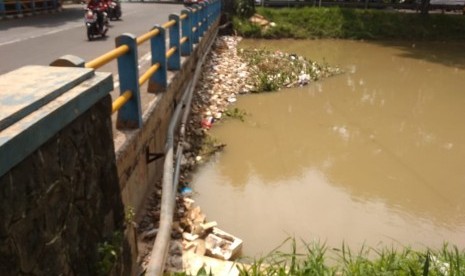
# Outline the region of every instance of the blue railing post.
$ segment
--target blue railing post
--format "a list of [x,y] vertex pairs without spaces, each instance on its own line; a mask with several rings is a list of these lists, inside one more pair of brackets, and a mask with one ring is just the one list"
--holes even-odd
[[213,14],[214,4],[214,0],[209,0],[207,3],[207,11],[208,17],[207,15],[208,24],[209,28],[212,24],[213,22]]
[[149,81],[148,88],[148,93],[155,93],[162,92],[166,91],[167,85],[167,71],[166,48],[166,42],[165,44],[166,37],[166,33],[164,28],[156,24],[153,29],[157,29],[159,31],[158,35],[152,37],[150,41],[151,47],[151,64],[154,65],[158,63],[160,66],[156,72],[152,75]]
[[212,10],[211,11],[213,18],[212,22],[213,21],[215,21],[216,17],[216,13],[217,1],[214,0],[210,1],[210,2],[212,6]]
[[203,37],[206,31],[206,24],[205,20],[206,14],[206,7],[205,3],[200,3],[201,8],[200,15],[200,23],[201,23],[199,36]]
[[36,13],[36,9],[35,0],[30,0],[31,11],[33,15],[34,14]]
[[217,11],[218,1],[213,0],[211,1],[212,5],[212,12],[213,20],[211,21],[216,21],[217,17]]
[[210,19],[211,5],[209,1],[204,1],[205,5],[206,15],[206,29],[210,29],[209,28],[211,24]]
[[193,45],[192,24],[192,12],[186,9],[181,11],[181,15],[185,15],[187,16],[181,23],[182,33],[182,37],[187,37],[187,41],[181,45],[181,54],[182,56],[186,56],[190,55],[193,49]]
[[124,45],[129,46],[129,52],[117,59],[120,88],[120,95],[129,90],[132,92],[132,96],[126,104],[122,106],[118,113],[116,125],[117,129],[133,129],[142,127],[142,115],[140,97],[138,62],[138,57],[136,37],[131,34],[124,34],[117,37],[115,40],[116,47]]
[[171,14],[169,16],[169,21],[173,20],[176,22],[169,30],[169,37],[170,35],[169,43],[169,47],[171,48],[175,47],[176,51],[168,58],[168,70],[180,70],[181,66],[181,60],[180,41],[179,20],[179,15]]
[[22,13],[21,8],[21,4],[20,0],[16,0],[15,6],[16,10],[16,14],[19,15],[23,14]]
[[197,7],[198,23],[197,29],[197,34],[199,38],[203,36],[203,31],[202,33],[203,25],[202,27],[203,21],[203,5],[202,5],[199,3]]
[[5,7],[4,0],[0,0],[0,18],[6,15],[6,12]]
[[199,13],[200,6],[196,5],[193,5],[193,9],[196,10],[192,13],[193,15],[192,27],[196,29],[194,30],[193,35],[193,43],[195,44],[199,43],[199,32],[200,34],[199,27]]
[[218,0],[217,3],[217,11],[216,9],[217,15],[217,19],[219,19],[221,15],[222,8],[223,8],[221,3],[222,2]]

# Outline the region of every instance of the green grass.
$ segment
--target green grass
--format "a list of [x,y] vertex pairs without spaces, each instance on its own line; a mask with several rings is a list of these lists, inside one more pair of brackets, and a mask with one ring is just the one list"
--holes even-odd
[[[460,276],[465,275],[465,250],[460,250],[455,246],[444,244],[440,250],[427,249],[420,251],[406,247],[398,250],[387,247],[379,249],[375,248],[363,247],[356,252],[351,251],[348,246],[342,244],[341,248],[328,248],[324,243],[316,242],[308,243],[302,242],[304,249],[298,249],[296,239],[289,238],[265,256],[257,259],[243,258],[235,262],[241,276],[282,276],[286,275],[299,276],[313,275],[320,276],[369,276],[373,275],[386,276]],[[213,275],[203,267],[194,275],[201,276]],[[173,273],[168,275],[185,276],[189,275],[184,273]],[[290,246],[286,251],[284,246]]]
[[[279,247],[262,258],[251,260],[243,259],[237,266],[240,271],[240,275],[248,276],[271,275],[345,275],[349,276],[382,275],[416,275],[427,276],[446,275],[451,276],[465,275],[465,251],[446,244],[439,250],[426,249],[422,251],[405,248],[398,250],[386,247],[381,249],[362,247],[358,252],[353,252],[344,244],[339,248],[328,249],[325,245],[318,242],[310,243],[304,243],[304,253],[298,253],[295,239],[288,239]],[[290,251],[282,251],[283,245],[290,245]]]
[[415,13],[388,12],[381,10],[369,10],[338,8],[317,8],[313,7],[293,8],[283,8],[279,9],[260,7],[256,11],[272,22],[277,24],[273,27],[261,28],[252,24],[245,18],[235,17],[233,21],[234,28],[239,35],[250,38],[267,38],[271,39],[288,38],[306,39],[327,38],[356,39],[391,39],[400,40],[404,39],[427,40],[465,40],[465,16],[440,14],[430,14],[425,16]]

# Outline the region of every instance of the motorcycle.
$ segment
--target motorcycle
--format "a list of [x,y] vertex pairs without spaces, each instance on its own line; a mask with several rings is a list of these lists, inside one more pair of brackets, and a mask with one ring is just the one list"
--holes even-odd
[[[106,13],[107,12],[95,10],[88,8],[86,8],[85,13],[85,22],[87,33],[87,37],[89,41],[91,41],[97,36],[105,37],[108,30],[108,24],[109,26],[108,17]],[[99,14],[100,12],[102,17],[101,22],[103,24],[99,24],[99,22],[98,18]]]
[[113,1],[110,1],[107,9],[107,13],[110,20],[120,20],[118,19],[122,16],[122,12],[120,3],[116,0],[111,0]]

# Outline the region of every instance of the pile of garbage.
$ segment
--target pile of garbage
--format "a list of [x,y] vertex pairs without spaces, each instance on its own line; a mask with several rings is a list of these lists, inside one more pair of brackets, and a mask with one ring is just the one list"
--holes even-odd
[[231,260],[238,256],[242,247],[242,240],[218,228],[216,221],[207,222],[206,217],[202,212],[199,206],[195,206],[193,200],[189,198],[184,198],[184,206],[185,216],[182,217],[179,224],[185,226],[186,231],[182,235],[182,245],[184,250],[193,252],[198,255],[207,255],[222,260]]
[[255,89],[251,92],[259,92],[276,91],[285,88],[303,86],[320,79],[342,73],[341,69],[337,67],[332,67],[326,64],[322,64],[309,60],[304,57],[294,54],[290,54],[280,51],[271,51],[264,49],[240,49],[239,52],[242,58],[248,62],[249,68],[249,78],[248,83]]
[[268,20],[263,16],[257,13],[254,14],[254,15],[249,18],[249,22],[255,25],[260,26],[260,28],[264,31],[271,27],[275,27],[277,25],[273,22],[271,22]]
[[[210,256],[222,260],[233,260],[240,252],[242,245],[242,240],[220,229],[215,221],[209,222],[191,197],[193,192],[189,187],[192,173],[200,163],[205,162],[212,154],[223,149],[224,145],[209,136],[209,129],[228,114],[228,107],[237,100],[237,95],[268,90],[263,88],[273,88],[277,90],[283,87],[301,86],[325,76],[340,72],[339,70],[316,64],[296,55],[290,55],[279,51],[273,52],[262,50],[236,50],[241,37],[223,36],[217,38],[210,53],[203,66],[199,82],[194,92],[190,117],[188,121],[182,161],[178,196],[172,232],[172,242],[170,246],[166,267],[168,271],[178,272],[183,271],[182,253],[186,251],[192,251],[197,254]],[[158,231],[160,214],[161,185],[159,183],[155,193],[151,198],[146,214],[137,226],[137,234],[139,254],[142,258],[139,263],[144,267],[149,263],[151,247]],[[260,77],[271,81],[265,82],[274,84],[264,87],[263,82],[259,82]]]
[[[225,145],[217,142],[208,135],[208,131],[214,123],[222,119],[229,105],[237,100],[237,95],[243,93],[249,93],[252,88],[247,82],[248,76],[247,64],[237,55],[236,47],[240,39],[236,37],[218,37],[203,66],[201,75],[192,100],[191,113],[187,126],[181,170],[179,188],[179,193],[176,199],[175,215],[172,230],[172,241],[170,245],[166,266],[167,271],[178,272],[183,271],[182,253],[189,250],[201,255],[205,255],[224,260],[232,260],[241,249],[242,241],[220,229],[216,222],[207,222],[206,217],[194,203],[189,185],[192,172],[198,164],[204,162],[212,154],[222,149]],[[141,256],[139,262],[143,269],[148,265],[153,243],[159,228],[161,192],[161,184],[158,183],[154,193],[151,197],[145,215],[137,225],[136,231],[137,235],[139,256]]]

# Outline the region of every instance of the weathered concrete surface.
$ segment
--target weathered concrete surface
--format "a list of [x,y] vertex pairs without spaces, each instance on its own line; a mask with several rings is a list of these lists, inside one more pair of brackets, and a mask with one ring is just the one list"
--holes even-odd
[[[120,183],[122,199],[125,207],[134,210],[136,215],[135,222],[144,214],[144,207],[152,194],[156,192],[157,188],[156,183],[161,181],[163,170],[164,157],[152,162],[148,162],[147,157],[151,154],[165,153],[165,144],[168,127],[175,108],[193,75],[196,66],[199,60],[207,50],[210,41],[215,38],[216,32],[218,25],[218,21],[212,24],[212,27],[204,35],[194,49],[193,53],[187,58],[182,58],[182,65],[181,70],[174,72],[169,72],[168,79],[168,87],[166,92],[157,95],[148,106],[143,115],[143,128],[131,131],[120,131],[115,134],[115,144],[119,183]],[[134,231],[138,231],[132,229],[128,235],[131,241],[133,264],[137,263],[136,258],[138,254],[141,259],[143,249],[138,247]],[[133,270],[133,274],[138,273]]]
[[183,59],[182,69],[174,74],[170,74],[169,84],[166,92],[158,95],[151,103],[143,115],[143,127],[137,130],[120,132],[115,135],[115,143],[118,173],[123,199],[125,206],[134,208],[137,214],[144,205],[144,201],[147,196],[154,188],[154,183],[161,178],[163,170],[163,158],[150,163],[147,162],[147,153],[163,153],[165,150],[165,143],[166,135],[169,123],[177,103],[180,99],[182,94],[185,90],[189,80],[192,78],[194,69],[201,55],[205,52],[209,41],[214,38],[218,23],[217,21],[207,34],[206,33],[194,50],[189,59]]
[[[34,66],[26,66],[14,71],[0,76],[0,91],[2,91],[2,96],[0,99],[0,105],[2,108],[0,111],[0,130],[3,130],[16,122],[54,99],[85,80],[93,76],[93,72],[91,69],[79,68],[65,68]],[[28,76],[27,81],[24,76]]]
[[[2,275],[95,275],[100,268],[98,250],[105,240],[117,232],[123,230],[124,215],[114,160],[113,136],[110,117],[111,103],[110,95],[100,101],[62,130],[32,154],[0,178],[0,270]],[[120,265],[114,271],[131,270]]]

